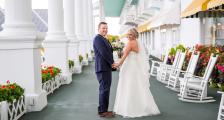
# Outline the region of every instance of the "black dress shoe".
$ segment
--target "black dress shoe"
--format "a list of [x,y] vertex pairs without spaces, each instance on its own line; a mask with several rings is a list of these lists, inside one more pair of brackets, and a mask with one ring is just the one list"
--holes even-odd
[[103,113],[98,113],[100,117],[111,118],[113,118],[115,116],[113,112],[101,112]]

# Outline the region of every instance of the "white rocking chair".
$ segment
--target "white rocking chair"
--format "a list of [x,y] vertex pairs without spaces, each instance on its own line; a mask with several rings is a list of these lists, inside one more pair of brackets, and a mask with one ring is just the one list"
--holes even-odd
[[207,97],[207,87],[209,78],[217,60],[218,56],[217,54],[214,58],[213,55],[214,54],[212,54],[209,61],[204,74],[203,77],[195,76],[189,76],[185,77],[185,79],[180,81],[180,89],[179,100],[187,102],[202,103],[213,102],[216,101],[212,98],[214,97]]
[[[186,71],[182,71],[181,69],[175,69],[173,73],[173,74],[170,75],[169,78],[167,87],[171,89],[172,90],[179,92],[180,88],[180,80],[182,80],[186,77],[190,77],[191,75],[191,78],[195,70],[197,63],[200,53],[194,54],[194,52],[192,52],[192,54],[188,64],[187,69]],[[182,76],[184,77],[180,77],[180,74],[184,75]]]
[[218,115],[217,120],[224,120],[224,92],[218,91],[218,93],[222,94],[221,100],[220,103]]
[[158,70],[161,64],[166,64],[168,60],[169,52],[167,52],[164,58],[163,62],[152,60],[151,59],[152,63],[152,66],[150,70],[150,75],[152,76],[156,76]]
[[173,73],[175,69],[179,69],[181,68],[184,61],[184,60],[186,53],[187,52],[183,52],[185,53],[178,51],[175,56],[175,58],[173,64],[174,65],[163,65],[161,70],[160,72],[160,76],[158,76],[158,78],[160,81],[161,82],[167,84],[168,84],[169,75]]
[[169,70],[174,67],[176,67],[177,63],[179,59],[180,53],[180,51],[177,51],[175,57],[174,56],[174,61],[172,65],[166,64],[160,64],[160,66],[157,70],[157,72],[156,79],[161,82],[163,82],[162,79],[162,75],[165,71]]

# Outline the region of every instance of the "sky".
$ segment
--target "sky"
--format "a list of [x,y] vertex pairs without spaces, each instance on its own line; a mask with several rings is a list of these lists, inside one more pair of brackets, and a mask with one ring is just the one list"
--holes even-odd
[[[119,22],[119,18],[117,17],[108,17],[107,16],[106,21],[108,24],[108,34],[115,35],[119,35],[119,31],[120,27]],[[48,7],[48,3],[47,1],[49,0],[32,0],[32,8],[35,9],[47,9]],[[1,8],[5,9],[4,8],[4,1],[6,0],[0,0],[0,4]],[[95,19],[95,26],[97,26],[99,22],[99,19]],[[95,30],[96,34],[97,32],[97,27]],[[96,1],[98,0],[93,0]]]

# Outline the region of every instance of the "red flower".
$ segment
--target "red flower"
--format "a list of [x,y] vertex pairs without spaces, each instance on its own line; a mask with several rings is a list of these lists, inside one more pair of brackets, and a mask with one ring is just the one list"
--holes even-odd
[[3,89],[7,87],[4,85],[0,87]]
[[10,86],[11,89],[15,89],[15,86],[13,85]]

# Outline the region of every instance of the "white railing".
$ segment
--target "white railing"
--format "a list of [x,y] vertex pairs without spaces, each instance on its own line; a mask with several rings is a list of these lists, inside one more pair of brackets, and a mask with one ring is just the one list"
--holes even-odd
[[73,67],[69,68],[69,72],[73,74],[74,72],[75,74],[75,66],[71,66]]
[[54,79],[46,81],[46,82],[42,84],[43,91],[44,89],[47,93],[47,95],[51,93],[52,93],[62,85],[65,84],[66,80],[66,77],[65,76],[57,75]]
[[25,102],[24,96],[23,95],[20,99],[16,100],[15,100],[11,103],[10,103],[6,101],[0,102],[0,120],[18,120],[22,115],[26,113]]
[[74,61],[75,63],[74,62],[75,66],[74,64],[74,69],[73,73],[79,74],[82,73],[82,67],[83,65],[81,61],[81,63],[78,61]]
[[3,120],[3,110],[2,112],[3,108],[3,102],[0,102],[0,120]]

